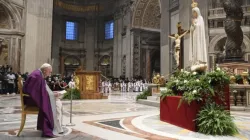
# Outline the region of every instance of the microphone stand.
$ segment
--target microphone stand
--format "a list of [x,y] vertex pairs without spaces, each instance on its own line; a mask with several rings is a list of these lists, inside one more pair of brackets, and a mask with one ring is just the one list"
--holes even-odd
[[72,89],[73,89],[72,87],[70,92],[71,96],[70,107],[70,123],[65,126],[75,126],[74,122],[73,124],[72,121]]

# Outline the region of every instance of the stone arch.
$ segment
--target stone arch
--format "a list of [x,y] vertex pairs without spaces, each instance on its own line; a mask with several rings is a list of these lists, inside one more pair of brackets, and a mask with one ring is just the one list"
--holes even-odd
[[155,31],[160,31],[160,18],[158,17],[160,14],[160,0],[138,0],[136,4],[135,9],[133,12],[132,23],[132,28],[136,28],[148,30]]
[[16,7],[13,6],[10,2],[11,1],[0,1],[0,6],[1,6],[5,9],[7,14],[8,14],[11,25],[11,29],[15,29],[19,31],[21,30],[21,15],[18,11]]
[[[219,34],[221,35],[217,35],[214,37],[213,38],[210,42],[209,47],[209,53],[211,53],[215,52],[215,48],[217,43],[218,42],[222,39],[228,36],[225,34]],[[243,42],[246,47],[245,52],[250,52],[250,39],[245,35],[244,34],[243,41]]]
[[[81,65],[81,61],[80,58],[76,57],[78,56],[73,55],[69,55],[65,57],[64,61],[64,65],[73,65],[77,66]],[[67,64],[68,63],[70,64]]]
[[158,0],[159,4],[160,12],[161,15],[161,0]]
[[110,65],[111,61],[111,57],[108,55],[103,55],[99,60],[99,64],[102,65]]

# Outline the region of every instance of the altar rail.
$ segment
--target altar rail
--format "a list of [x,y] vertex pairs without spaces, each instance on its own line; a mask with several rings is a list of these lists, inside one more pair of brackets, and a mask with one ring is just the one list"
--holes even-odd
[[[226,16],[226,12],[225,14],[224,8],[216,8],[214,9],[209,9],[209,19],[216,18],[225,18]],[[249,16],[250,14],[250,5],[246,5],[248,6],[242,6],[243,11],[244,15],[245,16]]]
[[[209,18],[208,16],[209,24],[209,28],[220,28],[224,27],[224,19],[226,18],[226,14],[223,8],[217,8],[213,9],[209,9]],[[248,6],[242,6],[242,8],[244,13],[243,17],[244,15],[242,22],[242,26],[246,26],[250,25],[250,5],[246,5]]]
[[235,107],[239,107],[245,111],[246,110],[249,108],[250,108],[250,85],[239,85],[233,84],[235,85],[230,85],[230,105],[233,109]]

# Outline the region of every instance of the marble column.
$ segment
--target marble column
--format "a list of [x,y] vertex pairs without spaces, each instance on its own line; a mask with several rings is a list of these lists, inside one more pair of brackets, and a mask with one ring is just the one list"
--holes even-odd
[[30,72],[40,67],[43,63],[52,61],[51,60],[51,52],[52,30],[52,22],[53,4],[53,0],[27,0],[26,3],[26,12],[25,10],[26,25],[25,30],[26,32],[24,40],[25,40],[24,63],[24,70],[22,71],[26,71]]
[[127,76],[130,80],[131,79],[133,74],[132,75],[133,71],[132,72],[133,64],[133,32],[132,34],[130,30],[131,28],[131,17],[130,19],[131,15],[131,12],[128,12],[126,16],[125,15],[124,25],[127,26],[126,31],[125,42],[126,40],[126,45],[124,46],[123,47],[126,53],[126,78]]
[[170,22],[169,7],[169,0],[161,0],[161,38],[161,49],[161,74],[165,75],[169,75],[170,69],[169,70],[170,65],[169,56],[170,49],[169,48],[169,41],[168,36],[170,32],[169,29]]
[[84,41],[86,45],[86,60],[87,58],[86,64],[86,68],[84,68],[88,71],[93,71],[94,69],[94,61],[95,57],[94,50],[96,45],[95,38],[95,28],[96,28],[95,24],[95,20],[90,20],[89,18],[89,20],[85,22],[85,41]]
[[112,73],[113,71],[113,76],[116,77],[117,75],[117,66],[116,68],[117,64],[118,54],[117,50],[118,52],[118,47],[117,46],[118,42],[117,39],[118,41],[117,35],[118,37],[118,23],[117,18],[114,22],[114,40],[113,44],[114,42],[113,47],[113,58],[112,56],[113,60],[112,58],[113,62],[113,68]]
[[134,72],[133,73],[134,64],[133,66],[134,54],[133,56],[134,48],[134,32],[131,32],[130,35],[130,55],[129,53],[130,57],[129,65],[130,65],[129,79],[133,78]]
[[[191,22],[191,9],[192,9],[191,5],[192,1],[190,0],[180,0],[179,5],[180,3],[179,8],[179,19],[182,25],[182,27],[184,30],[188,30],[190,28]],[[189,56],[189,42],[190,36],[189,34],[184,37],[184,43],[183,41],[184,47],[184,56],[181,57],[184,57],[184,68],[188,67],[190,65]]]
[[136,76],[140,76],[141,74],[141,36],[140,31],[138,32],[136,32],[135,37],[135,43],[133,51],[133,74],[134,78]]
[[114,53],[113,60],[113,75],[114,77],[118,77],[121,76],[122,68],[122,57],[123,59],[122,52],[123,51],[122,48],[123,44],[122,43],[122,36],[121,34],[122,30],[121,26],[122,28],[122,19],[118,18],[120,19],[115,20],[114,25],[114,44],[113,55]]
[[151,77],[151,55],[150,54],[152,53],[149,53],[153,50],[147,49],[146,52],[146,79],[149,80],[151,79],[150,75]]

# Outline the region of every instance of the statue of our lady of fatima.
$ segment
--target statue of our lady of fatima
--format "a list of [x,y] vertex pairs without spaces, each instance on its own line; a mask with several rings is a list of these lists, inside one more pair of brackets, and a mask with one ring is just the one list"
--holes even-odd
[[197,69],[199,65],[200,66],[202,65],[207,67],[207,50],[205,34],[205,26],[204,21],[199,8],[198,7],[198,3],[193,0],[192,7],[192,23],[190,29],[190,40],[189,57],[189,61],[191,61],[192,65],[191,69]]

